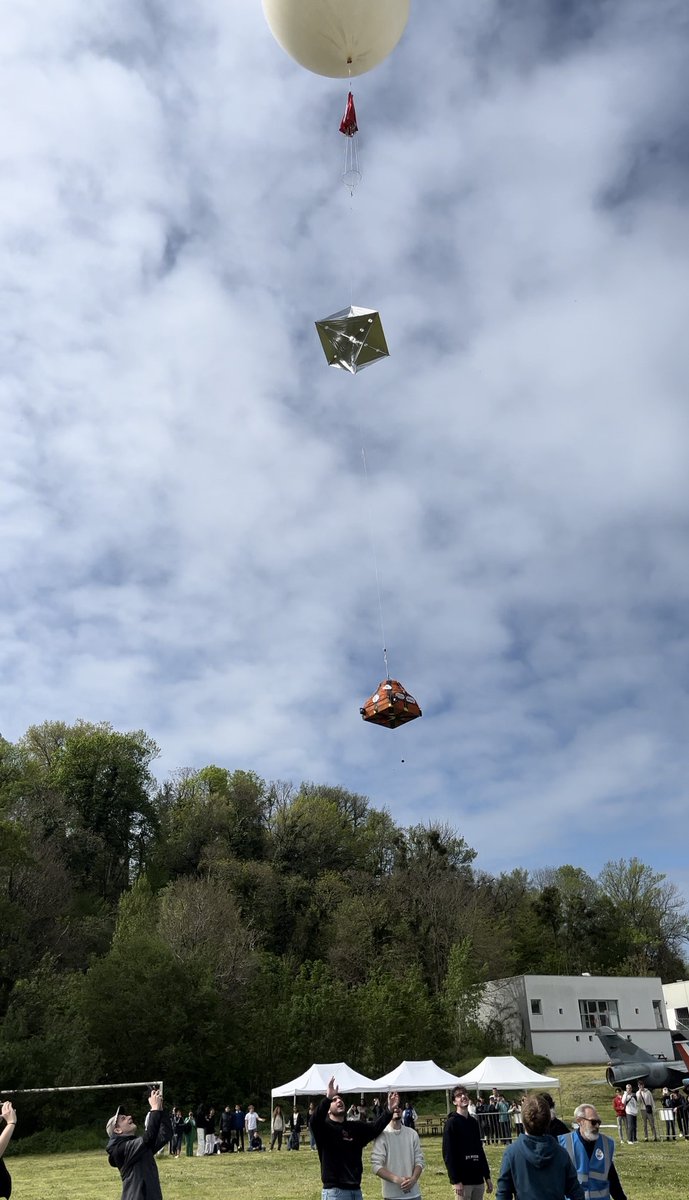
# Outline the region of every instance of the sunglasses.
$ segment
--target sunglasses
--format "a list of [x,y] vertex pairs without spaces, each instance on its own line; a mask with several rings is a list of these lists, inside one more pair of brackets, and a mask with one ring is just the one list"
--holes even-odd
[[594,1126],[600,1126],[602,1122],[601,1119],[585,1119],[590,1124]]

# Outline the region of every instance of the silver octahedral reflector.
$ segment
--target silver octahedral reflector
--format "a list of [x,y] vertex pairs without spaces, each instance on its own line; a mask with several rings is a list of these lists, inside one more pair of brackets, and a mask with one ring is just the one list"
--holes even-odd
[[351,306],[321,320],[314,322],[327,360],[330,365],[343,369],[353,374],[389,355],[380,317],[377,311],[355,306]]

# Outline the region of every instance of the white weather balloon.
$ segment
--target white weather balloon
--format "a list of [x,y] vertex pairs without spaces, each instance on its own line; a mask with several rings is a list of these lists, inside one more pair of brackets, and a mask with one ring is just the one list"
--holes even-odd
[[408,20],[410,0],[263,0],[264,13],[272,33],[284,50],[301,65],[315,73],[331,77],[359,76],[377,66],[397,45]]

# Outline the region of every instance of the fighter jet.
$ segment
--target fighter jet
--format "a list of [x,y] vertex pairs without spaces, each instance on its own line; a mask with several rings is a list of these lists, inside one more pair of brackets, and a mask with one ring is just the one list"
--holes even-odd
[[601,1026],[595,1032],[609,1056],[609,1062],[606,1072],[606,1079],[609,1085],[617,1086],[643,1079],[650,1089],[668,1087],[673,1089],[689,1082],[689,1054],[685,1044],[681,1044],[680,1049],[684,1061],[669,1061],[654,1056],[618,1034],[611,1027]]

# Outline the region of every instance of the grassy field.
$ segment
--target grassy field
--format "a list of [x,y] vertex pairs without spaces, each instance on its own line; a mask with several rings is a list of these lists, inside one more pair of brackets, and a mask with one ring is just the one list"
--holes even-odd
[[[317,1155],[304,1147],[298,1152],[250,1154],[173,1159],[165,1154],[158,1161],[165,1200],[240,1200],[319,1200],[320,1186]],[[118,1200],[120,1193],[120,1175],[109,1166],[104,1153],[85,1152],[80,1154],[12,1157],[8,1162],[13,1178],[15,1195],[20,1200]],[[675,1143],[642,1143],[616,1148],[616,1165],[629,1200],[688,1200],[689,1193],[689,1142],[682,1140]],[[610,1088],[592,1082],[601,1068],[573,1067],[557,1069],[561,1082],[561,1114],[567,1121],[575,1105],[585,1100],[595,1102],[605,1122],[613,1124]],[[427,1163],[421,1182],[424,1200],[453,1200],[443,1163],[439,1138],[424,1138],[422,1143]],[[379,1200],[380,1182],[372,1176],[366,1150],[363,1185],[366,1200]],[[494,1179],[497,1175],[502,1153],[500,1147],[486,1148]],[[434,1111],[442,1112],[444,1101],[439,1097]]]

